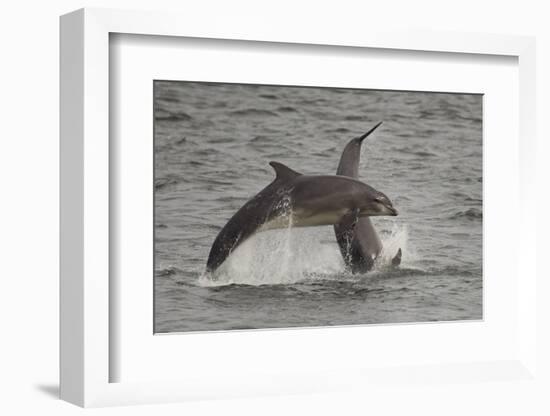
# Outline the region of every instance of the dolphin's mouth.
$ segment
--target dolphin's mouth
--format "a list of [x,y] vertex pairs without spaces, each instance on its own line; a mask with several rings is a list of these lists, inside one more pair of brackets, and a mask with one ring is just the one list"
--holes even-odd
[[399,214],[398,213],[397,209],[393,207],[394,206],[387,204],[383,204],[376,213],[372,214],[369,215],[372,216],[396,216]]
[[382,205],[373,210],[362,210],[359,214],[360,217],[383,216],[396,216],[399,214],[398,213],[397,209],[392,206],[386,205]]
[[398,215],[398,211],[392,206],[388,206],[390,207],[386,207],[390,213],[389,215],[393,216],[397,216]]

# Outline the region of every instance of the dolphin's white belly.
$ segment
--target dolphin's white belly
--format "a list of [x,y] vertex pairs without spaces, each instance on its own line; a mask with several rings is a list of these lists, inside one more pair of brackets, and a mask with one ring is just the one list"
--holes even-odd
[[279,216],[262,225],[260,231],[276,229],[288,228],[290,225],[294,227],[304,227],[328,225],[332,225],[340,222],[345,212],[344,210],[339,211],[307,212],[303,210],[297,210],[299,211],[294,211],[289,215]]
[[326,212],[304,213],[294,215],[293,222],[293,226],[300,227],[318,226],[327,225],[332,225],[337,223],[341,221],[344,211],[324,211]]

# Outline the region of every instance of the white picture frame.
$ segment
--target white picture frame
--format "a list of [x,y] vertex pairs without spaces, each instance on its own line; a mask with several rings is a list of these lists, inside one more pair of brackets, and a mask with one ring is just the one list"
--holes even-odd
[[[316,373],[298,374],[283,373],[260,380],[232,382],[234,375],[221,375],[215,389],[209,381],[190,378],[176,381],[112,382],[110,367],[119,358],[110,347],[110,340],[116,328],[110,327],[110,312],[115,308],[109,276],[114,266],[109,250],[110,236],[110,173],[113,169],[109,145],[109,35],[115,33],[162,36],[273,42],[284,44],[332,45],[338,47],[374,48],[460,54],[504,55],[518,58],[519,72],[519,214],[534,205],[535,133],[535,41],[529,37],[479,34],[381,31],[358,28],[345,32],[329,33],[321,26],[311,25],[306,32],[299,27],[281,27],[243,18],[239,24],[214,17],[208,26],[185,15],[100,9],[82,9],[61,17],[61,288],[60,397],[81,407],[181,401],[197,398],[236,397],[270,394],[331,391],[348,387],[340,381],[348,377],[357,386],[408,378],[407,372],[385,367],[367,373],[344,368],[334,370],[334,377],[321,380]],[[519,215],[518,271],[523,275],[517,295],[518,324],[517,353],[504,360],[457,364],[451,362],[419,369],[415,377],[430,378],[436,372],[451,380],[458,379],[479,382],[472,374],[481,371],[497,374],[508,380],[522,380],[536,376],[536,270],[535,251],[528,243],[535,241],[536,219],[534,215]]]

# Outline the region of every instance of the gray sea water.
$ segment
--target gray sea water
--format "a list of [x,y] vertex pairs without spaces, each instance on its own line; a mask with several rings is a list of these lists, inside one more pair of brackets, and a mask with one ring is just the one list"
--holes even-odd
[[[482,95],[180,82],[154,81],[155,138],[155,259],[154,282],[155,332],[169,332],[461,320],[482,319]],[[384,124],[364,142],[360,167],[360,179],[389,196],[400,213],[397,217],[373,217],[373,221],[384,243],[384,252],[374,271],[358,276],[346,272],[331,226],[266,231],[255,236],[235,250],[224,264],[215,282],[203,273],[212,242],[230,217],[250,198],[273,180],[274,174],[267,162],[277,160],[304,174],[334,174],[345,143],[369,129],[380,120]],[[402,265],[396,269],[389,268],[389,260],[401,246],[403,253]]]

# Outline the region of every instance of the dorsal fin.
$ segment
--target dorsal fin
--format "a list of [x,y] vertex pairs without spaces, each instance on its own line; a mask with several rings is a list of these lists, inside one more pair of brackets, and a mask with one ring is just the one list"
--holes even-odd
[[287,180],[294,178],[301,175],[301,174],[291,169],[285,165],[281,163],[275,161],[271,161],[268,165],[272,166],[275,171],[276,175],[276,179]]

